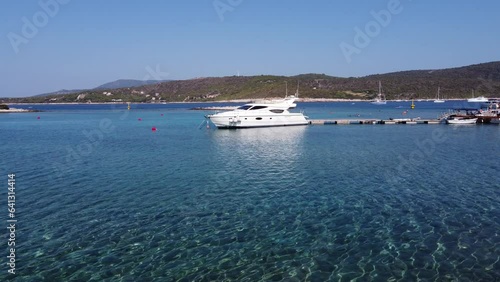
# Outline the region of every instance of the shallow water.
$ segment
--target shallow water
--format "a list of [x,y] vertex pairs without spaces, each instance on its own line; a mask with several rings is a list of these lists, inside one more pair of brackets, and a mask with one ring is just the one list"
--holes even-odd
[[[189,111],[191,104],[163,105],[139,105],[128,111],[119,106],[39,106],[47,112],[0,115],[0,143],[1,171],[6,184],[8,171],[16,173],[17,247],[16,281],[82,281],[107,279],[111,281],[231,281],[403,281],[494,281],[500,277],[500,203],[499,155],[500,127],[495,125],[458,126],[440,125],[338,125],[234,130],[198,129],[206,111]],[[345,118],[355,115],[379,118],[400,117],[404,103],[376,107],[365,103],[302,103],[298,108],[312,118]],[[448,105],[417,104],[417,110],[406,115],[434,118]],[[5,264],[0,279],[9,278]]]

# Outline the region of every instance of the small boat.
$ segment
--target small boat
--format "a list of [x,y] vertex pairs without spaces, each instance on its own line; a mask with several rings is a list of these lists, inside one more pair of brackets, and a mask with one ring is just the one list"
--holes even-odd
[[474,97],[474,90],[472,90],[472,98],[467,99],[467,102],[474,103],[486,103],[488,102],[488,98],[484,97],[485,96]]
[[376,105],[385,105],[386,103],[386,99],[384,94],[382,92],[381,83],[379,80],[379,91],[377,96],[371,103],[371,104]]
[[405,122],[414,121],[413,119],[409,118],[389,118],[389,120],[397,122]]
[[437,98],[438,99],[434,100],[434,103],[443,103],[446,101],[439,98],[440,94],[439,96],[440,92],[440,87],[438,87]]
[[476,124],[477,122],[477,118],[461,118],[453,117],[455,118],[446,119],[446,123],[449,124]]
[[500,103],[492,102],[488,105],[488,106],[486,110],[480,109],[478,113],[474,116],[478,118],[478,122],[481,123],[492,123],[497,124],[499,123],[500,115]]
[[282,126],[307,125],[310,123],[303,114],[290,112],[288,110],[296,107],[295,100],[298,99],[298,89],[297,90],[296,95],[286,96],[284,99],[276,101],[264,101],[256,103],[251,103],[243,105],[232,111],[228,111],[204,116],[219,128],[241,128],[264,127]]
[[480,97],[471,98],[467,99],[467,102],[476,103],[486,103],[488,102],[488,98],[487,98],[483,96],[478,96]]

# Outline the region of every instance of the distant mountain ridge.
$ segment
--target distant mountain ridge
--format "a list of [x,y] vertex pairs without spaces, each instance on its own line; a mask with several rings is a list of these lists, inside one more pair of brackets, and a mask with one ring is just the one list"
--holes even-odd
[[[164,82],[169,80],[145,80],[123,79],[119,79],[114,81],[103,84],[91,89],[98,90],[109,89],[113,89],[129,87],[135,87]],[[43,96],[56,95],[76,93],[91,90],[89,89],[77,89],[69,90],[64,89],[53,92],[35,95],[33,97]]]
[[76,89],[70,90],[63,89],[56,91],[47,93],[39,94],[30,97],[43,97],[53,95],[59,95],[68,94],[77,93],[83,91],[85,91],[85,89]]
[[129,87],[136,87],[146,85],[155,84],[168,81],[170,80],[142,80],[124,79],[120,79],[115,81],[106,83],[92,89],[113,89]]
[[323,74],[303,74],[289,77],[272,75],[208,77],[184,80],[168,81],[152,84],[137,86],[132,86],[123,80],[115,84],[104,84],[114,87],[125,86],[108,91],[97,89],[86,90],[75,93],[37,97],[0,99],[5,102],[112,102],[143,102],[147,103],[170,102],[217,101],[244,99],[248,100],[262,98],[281,97],[285,96],[285,83],[288,83],[288,93],[293,93],[298,82],[300,87],[300,98],[354,99],[370,100],[374,98],[378,90],[378,81],[382,81],[382,89],[388,99],[435,99],[438,87],[443,98],[447,99],[458,98],[463,99],[470,98],[473,90],[476,96],[500,97],[500,61],[454,68],[430,70],[414,70],[347,78],[330,76]]

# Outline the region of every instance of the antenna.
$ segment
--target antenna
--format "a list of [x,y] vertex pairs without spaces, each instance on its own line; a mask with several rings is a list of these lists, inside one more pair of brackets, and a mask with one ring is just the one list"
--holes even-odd
[[288,97],[287,83],[287,81],[285,81],[286,93],[285,98]]

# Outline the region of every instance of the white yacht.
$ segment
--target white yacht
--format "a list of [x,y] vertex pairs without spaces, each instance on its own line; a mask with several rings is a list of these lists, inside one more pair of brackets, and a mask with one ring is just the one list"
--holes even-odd
[[274,101],[265,101],[258,103],[252,103],[246,104],[232,111],[223,112],[205,116],[219,128],[242,128],[261,127],[282,126],[305,125],[310,124],[302,113],[292,113],[287,110],[296,108],[295,100],[298,98],[293,95],[285,97],[285,99]]
[[484,103],[487,103],[489,101],[488,98],[487,98],[483,96],[478,96],[480,97],[471,98],[467,99],[467,102]]
[[474,90],[472,90],[472,98],[467,99],[467,102],[474,103],[487,103],[489,101],[488,98],[484,97],[485,96],[474,97]]
[[385,95],[382,92],[381,82],[379,80],[379,92],[376,98],[371,103],[371,104],[378,105],[385,105],[386,103]]

